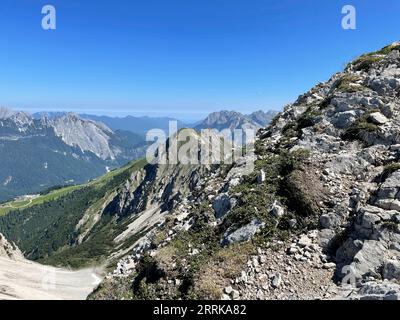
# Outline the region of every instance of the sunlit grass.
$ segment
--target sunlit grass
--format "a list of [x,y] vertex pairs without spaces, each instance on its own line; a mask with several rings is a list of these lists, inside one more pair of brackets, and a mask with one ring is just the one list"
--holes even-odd
[[142,167],[146,164],[146,159],[142,159],[137,161],[131,162],[124,166],[120,168],[114,170],[102,176],[87,183],[80,185],[69,186],[49,192],[48,194],[41,195],[37,197],[30,200],[24,198],[20,200],[16,200],[5,203],[0,206],[0,217],[14,210],[27,208],[47,202],[55,200],[61,197],[76,190],[89,186],[101,187],[108,182],[117,175],[120,174],[126,170],[136,170]]

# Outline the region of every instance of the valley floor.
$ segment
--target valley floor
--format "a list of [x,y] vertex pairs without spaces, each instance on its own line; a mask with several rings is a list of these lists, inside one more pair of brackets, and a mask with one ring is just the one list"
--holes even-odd
[[27,260],[19,260],[17,261],[6,258],[0,257],[0,299],[49,300],[83,300],[98,285],[101,280],[99,273],[93,269],[85,269],[77,271],[73,271],[41,265]]

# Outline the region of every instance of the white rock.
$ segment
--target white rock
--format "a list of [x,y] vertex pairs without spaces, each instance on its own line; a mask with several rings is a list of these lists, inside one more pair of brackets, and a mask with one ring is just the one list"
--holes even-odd
[[224,292],[229,295],[232,293],[233,289],[231,286],[226,287],[224,288]]
[[379,125],[386,124],[384,123],[388,122],[388,118],[387,118],[382,114],[380,112],[376,112],[369,115],[369,120],[375,124]]
[[278,288],[281,285],[282,281],[282,275],[279,273],[278,273],[274,275],[272,279],[272,285],[274,288]]

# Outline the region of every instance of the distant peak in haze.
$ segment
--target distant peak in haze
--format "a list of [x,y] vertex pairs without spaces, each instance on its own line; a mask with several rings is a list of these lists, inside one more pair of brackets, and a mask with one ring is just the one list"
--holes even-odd
[[231,129],[231,130],[238,129],[252,129],[257,130],[263,127],[267,126],[277,113],[278,112],[270,110],[266,112],[260,110],[247,115],[241,113],[236,111],[223,110],[218,112],[214,112],[210,114],[202,121],[195,126],[195,129],[199,130],[209,128],[218,129],[216,130]]

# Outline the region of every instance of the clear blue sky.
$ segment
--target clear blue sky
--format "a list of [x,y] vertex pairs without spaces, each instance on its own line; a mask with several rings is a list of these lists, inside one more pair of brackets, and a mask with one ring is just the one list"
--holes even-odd
[[[76,0],[2,0],[0,6],[0,105],[27,110],[68,110],[101,114],[129,114],[170,115],[193,119],[215,110],[230,109],[246,112],[258,109],[279,109],[318,82],[326,80],[334,73],[343,69],[344,64],[361,53],[374,50],[399,39],[400,0],[349,0],[345,1],[327,0]],[[41,7],[46,4],[53,4],[57,10],[57,31],[44,31],[41,27]],[[346,4],[353,4],[357,9],[357,30],[353,31],[341,29],[341,7]]]

